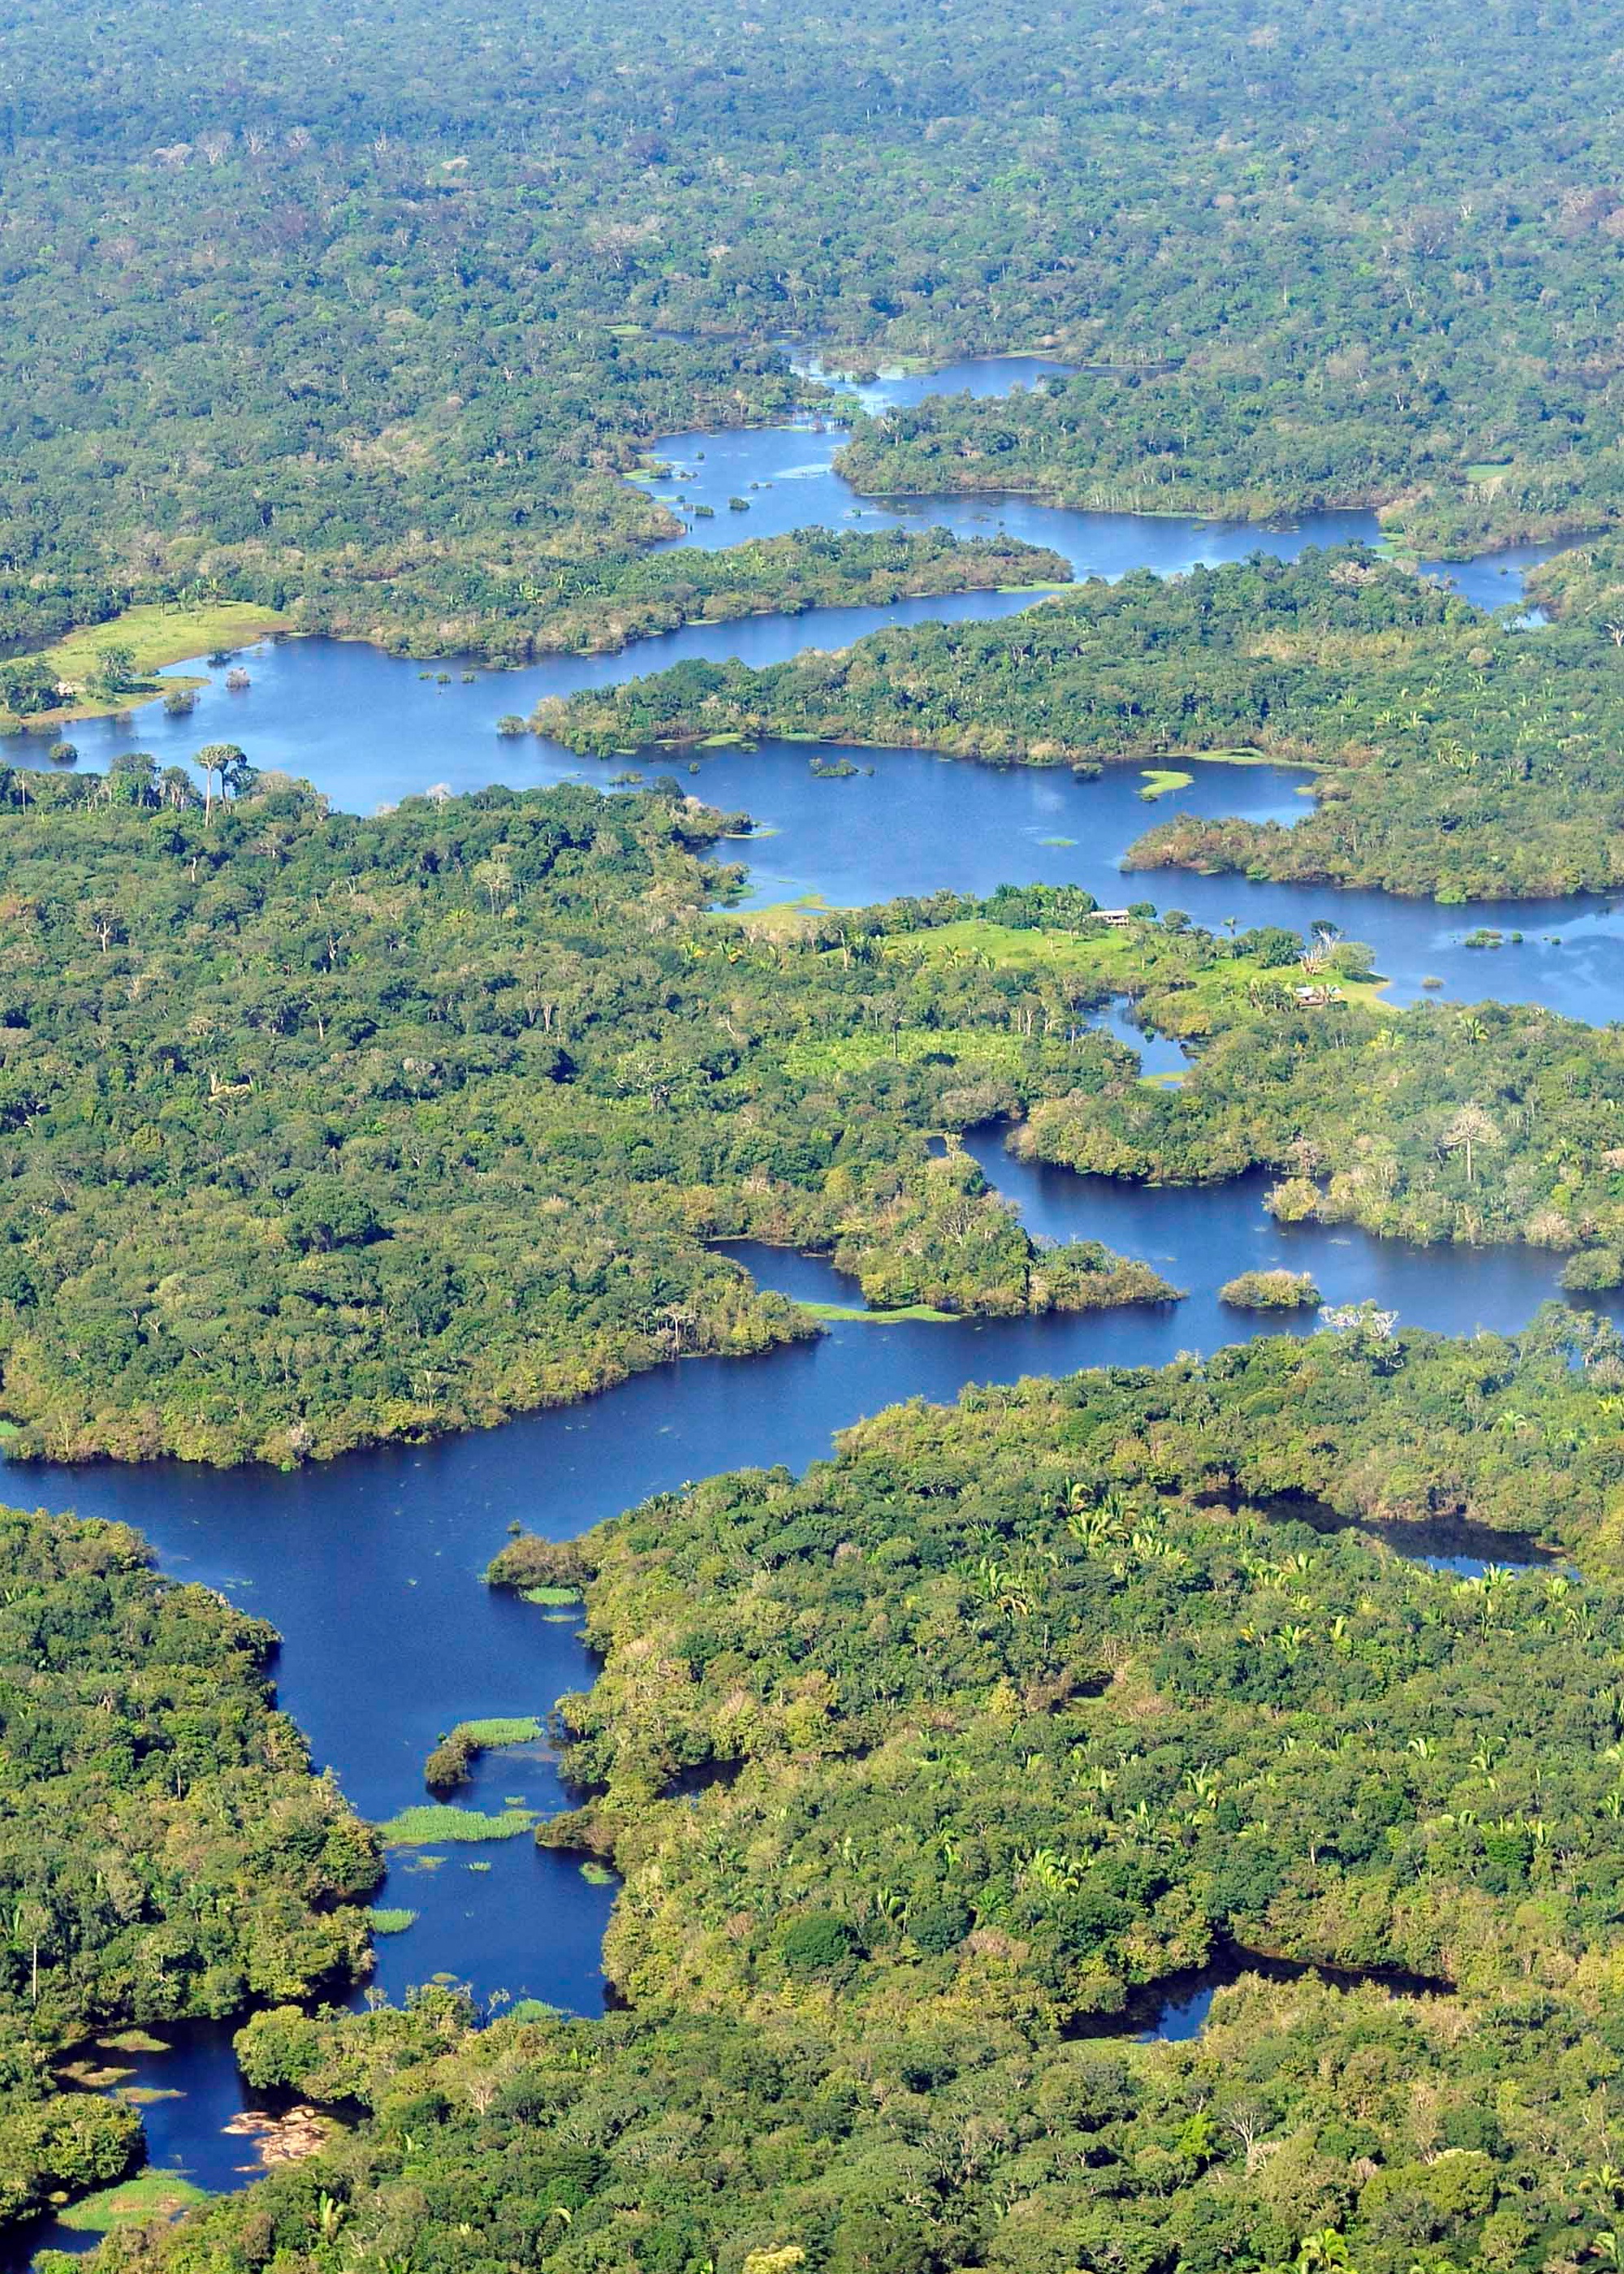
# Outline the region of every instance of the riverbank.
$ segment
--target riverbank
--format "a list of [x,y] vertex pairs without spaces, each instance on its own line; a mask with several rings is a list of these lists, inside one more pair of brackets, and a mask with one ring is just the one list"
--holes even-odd
[[[0,708],[0,735],[10,736],[91,719],[119,718],[175,690],[206,686],[204,678],[156,680],[153,674],[176,665],[292,630],[291,619],[274,610],[224,600],[194,606],[139,605],[102,622],[80,628],[43,651],[41,659],[60,681],[79,689],[72,698],[46,711],[20,715]],[[127,679],[116,694],[93,695],[86,690],[100,669],[102,651],[112,648],[128,651]]]

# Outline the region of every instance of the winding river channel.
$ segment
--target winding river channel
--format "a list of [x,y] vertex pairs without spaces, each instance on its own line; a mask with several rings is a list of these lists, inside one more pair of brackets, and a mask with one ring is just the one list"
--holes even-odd
[[[19,1469],[9,1498],[129,1520],[177,1577],[204,1581],[281,1630],[280,1697],[359,1810],[380,1820],[421,1799],[424,1756],[458,1719],[538,1713],[593,1678],[575,1613],[546,1613],[482,1586],[479,1573],[513,1525],[567,1538],[656,1490],[737,1465],[811,1463],[849,1422],[908,1396],[951,1400],[967,1384],[1107,1363],[1154,1363],[1253,1333],[1308,1330],[1224,1310],[1215,1291],[1237,1271],[1280,1263],[1311,1271],[1330,1301],[1372,1297],[1410,1322],[1452,1332],[1519,1328],[1556,1289],[1557,1258],[1521,1248],[1420,1251],[1327,1227],[1281,1228],[1263,1212],[1261,1178],[1209,1190],[1142,1189],[1016,1163],[989,1132],[972,1149],[1035,1234],[1094,1237],[1159,1264],[1186,1299],[1116,1313],[956,1324],[837,1322],[815,1342],[748,1360],[691,1359],[665,1366],[584,1404],[426,1447],[374,1451],[297,1473],[153,1466]],[[1192,763],[1191,787],[1152,809],[1132,766],[1085,784],[1062,773],[952,764],[929,753],[859,751],[857,776],[814,778],[805,745],[707,754],[697,792],[756,817],[749,889],[757,903],[813,893],[845,906],[944,885],[985,892],[1000,882],[1079,881],[1106,902],[1145,895],[1209,923],[1330,920],[1371,945],[1399,1001],[1433,977],[1455,997],[1534,1000],[1597,1022],[1624,1008],[1619,902],[1565,902],[1449,911],[1426,903],[1167,874],[1124,882],[1120,856],[1152,817],[1172,809],[1292,819],[1304,810],[1300,771]],[[84,725],[74,735],[90,766],[138,741],[166,764],[228,733],[259,765],[287,767],[357,810],[424,787],[606,779],[608,771],[535,739],[499,740],[494,721],[547,694],[628,678],[692,655],[769,662],[898,621],[996,614],[1033,605],[1031,595],[984,594],[689,629],[606,658],[559,659],[519,673],[432,675],[359,644],[297,639],[251,651],[249,691],[228,694],[216,670],[192,719]],[[1161,571],[1376,533],[1369,515],[1328,515],[1288,531],[1059,511],[1020,497],[867,504],[831,471],[840,429],[814,421],[767,432],[671,438],[658,454],[679,471],[656,493],[718,508],[690,539],[710,545],[813,523],[1002,528],[1063,551],[1081,575]],[[407,1931],[379,1937],[374,1984],[393,1998],[436,1975],[590,2014],[605,2004],[599,1947],[614,1889],[588,1882],[576,1861],[518,1840],[394,1852],[380,1903],[417,1914]],[[258,2169],[249,2142],[222,2127],[244,2105],[224,2028],[191,2029],[140,2067],[151,2154],[210,2188],[241,2185]],[[566,1801],[545,1744],[485,1755],[463,1804],[551,1811]],[[861,1300],[825,1261],[745,1245],[733,1250],[761,1282],[808,1299]],[[1481,605],[1515,604],[1531,549],[1447,571]],[[1017,358],[937,373],[930,387],[996,392],[1056,368]],[[1200,1988],[1172,1997],[1151,2029],[1188,2035],[1206,2010]],[[872,407],[909,399],[928,382],[905,380],[859,390]],[[1464,943],[1479,924],[1524,937],[1491,953]],[[1471,1570],[1473,1542],[1430,1542],[1438,1561]],[[56,2229],[41,2239],[71,2248],[89,2240]]]

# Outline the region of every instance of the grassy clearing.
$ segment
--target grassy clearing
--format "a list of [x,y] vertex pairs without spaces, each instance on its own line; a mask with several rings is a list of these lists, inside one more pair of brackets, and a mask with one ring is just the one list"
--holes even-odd
[[[1297,983],[1303,975],[1296,967],[1267,968],[1249,957],[1227,958],[1205,969],[1181,968],[1169,957],[1177,945],[1157,930],[1147,939],[1132,929],[1075,932],[1006,928],[977,917],[884,941],[884,953],[919,961],[981,960],[991,968],[1079,976],[1094,981],[1102,991],[1130,997],[1161,989],[1175,979],[1192,1005],[1210,1012],[1245,1007],[1252,985],[1262,981]],[[1338,977],[1335,982],[1348,1002],[1379,1006],[1387,980],[1358,981]],[[869,1056],[879,1054],[880,1037]]]
[[537,1819],[534,1811],[508,1809],[497,1815],[432,1803],[413,1804],[376,1827],[386,1848],[476,1843],[517,1837],[532,1830]]
[[271,609],[225,601],[199,606],[167,608],[156,604],[132,607],[109,622],[78,629],[45,652],[64,679],[80,679],[94,673],[100,650],[112,644],[132,648],[137,669],[144,673],[213,651],[240,647],[274,631],[291,629],[289,618]]
[[133,607],[104,623],[79,629],[43,652],[59,680],[81,687],[96,671],[100,650],[116,644],[130,648],[142,684],[111,698],[96,697],[82,693],[54,710],[22,719],[0,710],[0,724],[11,732],[23,726],[36,729],[83,719],[117,715],[158,697],[177,684],[202,685],[202,681],[157,683],[150,675],[162,667],[222,649],[235,649],[291,626],[289,619],[274,611],[242,603],[224,601],[198,606],[169,608],[156,603]]
[[921,1304],[884,1311],[878,1311],[831,1303],[801,1302],[798,1308],[823,1321],[846,1321],[876,1325],[906,1322],[960,1323],[957,1314],[948,1314]]
[[1146,802],[1153,802],[1192,785],[1194,777],[1188,772],[1177,768],[1150,768],[1142,770],[1145,786],[1138,794]]
[[111,2188],[100,2190],[62,2210],[59,2215],[63,2225],[74,2232],[106,2234],[119,2227],[143,2224],[160,2218],[172,2219],[187,2208],[208,2200],[207,2194],[176,2172],[148,2169]]
[[102,2051],[125,2053],[163,2052],[169,2049],[167,2041],[139,2028],[132,2028],[100,2037],[95,2043]]
[[589,1860],[579,1865],[581,1876],[590,1885],[603,1886],[614,1886],[617,1882],[617,1874],[606,1866],[594,1860]]
[[578,1604],[584,1600],[581,1588],[564,1585],[538,1585],[521,1590],[523,1600],[533,1605],[553,1608]]
[[983,961],[996,969],[1095,974],[1126,990],[1128,981],[1137,978],[1143,963],[1143,953],[1132,932],[1116,930],[1084,934],[1002,926],[983,918],[968,918],[923,931],[893,936],[883,943],[883,952],[914,962]]

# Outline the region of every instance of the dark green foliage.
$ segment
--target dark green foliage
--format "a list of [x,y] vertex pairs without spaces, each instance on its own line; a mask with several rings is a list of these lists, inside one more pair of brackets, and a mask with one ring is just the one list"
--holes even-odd
[[524,653],[563,574],[619,555],[673,524],[618,477],[657,433],[781,415],[804,395],[775,343],[844,342],[861,358],[1044,345],[1092,367],[1063,388],[1007,403],[936,404],[861,434],[853,469],[882,488],[1035,486],[1068,499],[1277,512],[1329,500],[1402,499],[1410,530],[1441,542],[1606,522],[1619,503],[1612,349],[1619,315],[1616,64],[1607,11],[1563,0],[1553,13],[1404,0],[1331,26],[1311,10],[1263,23],[1236,0],[1174,10],[980,7],[973,22],[897,1],[834,19],[765,0],[745,34],[732,6],[491,7],[478,34],[419,2],[342,26],[307,0],[277,0],[250,36],[218,0],[189,11],[136,0],[82,40],[39,0],[7,23],[5,339],[0,345],[0,638],[40,643],[139,599],[209,588],[291,608],[301,621],[417,644]]
[[55,2188],[77,2193],[118,2178],[139,2152],[139,2120],[132,2108],[60,2087],[48,2063],[54,2052],[108,2027],[229,2015],[247,2005],[345,1986],[367,1963],[365,1898],[381,1876],[376,1842],[327,1780],[312,1778],[301,1734],[276,1710],[266,1670],[276,1638],[266,1623],[239,1615],[203,1587],[170,1585],[152,1571],[143,1542],[122,1525],[0,1510],[0,2224],[40,2207]]
[[[1624,1102],[1624,1030],[1562,1020],[1537,1006],[1489,1004],[1467,1008],[1425,998],[1402,1010],[1342,1000],[1304,1005],[1289,987],[1254,978],[1220,1004],[1202,983],[1234,954],[1228,943],[1195,934],[1174,947],[1158,940],[1137,1013],[1155,1030],[1190,1037],[1192,1066],[1177,1088],[1114,1084],[1037,1103],[1011,1141],[1020,1155],[1093,1172],[1178,1183],[1226,1178],[1261,1164],[1281,1175],[1267,1202],[1282,1221],[1352,1222],[1381,1237],[1475,1246],[1515,1239],[1568,1255],[1561,1284],[1576,1292],[1609,1290],[1624,1281],[1624,1149],[1619,1143]],[[1312,1300],[1296,1274],[1243,1274],[1274,1284],[1275,1299]]]
[[[665,784],[634,800],[577,789],[407,802],[391,816],[346,817],[222,748],[214,760],[237,794],[206,816],[184,779],[154,781],[150,760],[109,776],[0,781],[0,1407],[26,1430],[19,1450],[288,1462],[380,1438],[421,1435],[578,1397],[641,1367],[695,1351],[743,1354],[813,1330],[785,1299],[761,1292],[711,1242],[741,1233],[834,1252],[877,1301],[995,1313],[1083,1307],[1166,1294],[1158,1275],[1086,1242],[1041,1254],[966,1156],[934,1160],[927,1133],[1006,1101],[1105,1078],[1114,1046],[1034,1031],[1016,981],[877,964],[868,946],[750,939],[706,912],[730,877],[695,857],[732,825]],[[974,1088],[990,1065],[1003,1078],[989,1106]]]
[[[590,1698],[569,1701],[578,1773],[608,1783],[590,1819],[628,1873],[607,1954],[635,2011],[592,2024],[539,2016],[476,2030],[449,1992],[363,2019],[261,2014],[238,2041],[250,2078],[374,2112],[314,2164],[110,2254],[114,2268],[173,2274],[322,2273],[338,2225],[350,2251],[423,2270],[702,2268],[760,2274],[882,2266],[1066,2274],[1081,2263],[1162,2274],[1333,2266],[1526,2274],[1578,2263],[1624,2191],[1605,2149],[1624,1960],[1618,1908],[1620,1344],[1553,1316],[1520,1343],[1347,1334],[1253,1343],[1208,1360],[968,1393],[955,1410],[909,1405],[862,1425],[804,1480],[753,1471],[659,1498],[591,1535],[590,1625],[606,1662]],[[1367,1518],[1447,1506],[1509,1525],[1534,1510],[1587,1572],[1431,1572],[1372,1536],[1312,1529],[1280,1502]],[[1237,1944],[1294,1956],[1220,1990],[1199,2041],[1141,2044],[1124,1996]],[[658,1796],[673,1760],[726,1744],[741,1773],[695,1796]],[[1358,1979],[1397,1965],[1435,1980]]]
[[810,1912],[795,1920],[785,1932],[778,1948],[786,1969],[792,1978],[806,1982],[820,1977],[845,1975],[861,1953],[855,1931],[849,1922],[827,1912]]

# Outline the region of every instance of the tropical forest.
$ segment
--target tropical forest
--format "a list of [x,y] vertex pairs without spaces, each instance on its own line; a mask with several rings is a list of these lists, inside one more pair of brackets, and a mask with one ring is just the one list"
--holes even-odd
[[1496,0],[893,0],[810,13],[772,0],[320,8],[15,0],[0,28],[0,2274],[1618,2274],[1624,2230],[1624,41],[1605,8]]

